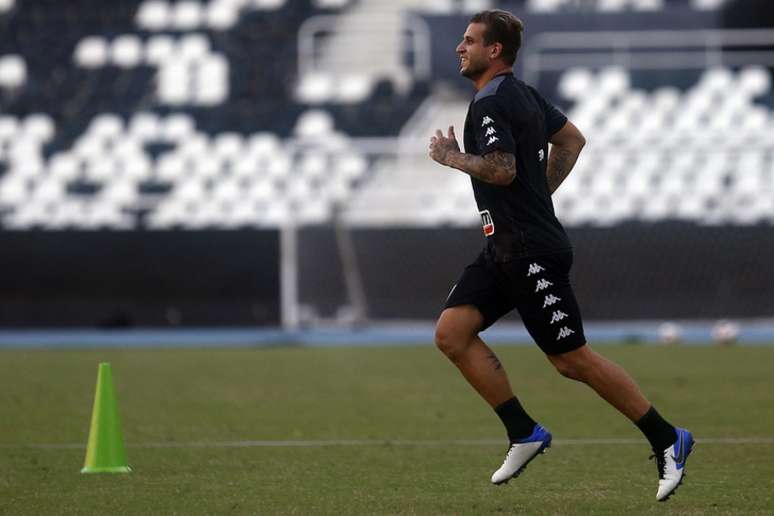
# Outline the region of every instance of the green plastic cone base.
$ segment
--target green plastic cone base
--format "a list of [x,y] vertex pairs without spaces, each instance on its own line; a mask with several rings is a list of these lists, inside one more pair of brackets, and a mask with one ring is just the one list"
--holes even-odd
[[119,415],[113,385],[111,368],[109,363],[100,363],[86,455],[84,466],[80,473],[126,473],[132,471],[128,465],[123,440]]
[[87,473],[85,474],[94,473],[128,473],[132,471],[131,467],[127,466],[120,466],[118,467],[85,467],[81,469],[81,473]]

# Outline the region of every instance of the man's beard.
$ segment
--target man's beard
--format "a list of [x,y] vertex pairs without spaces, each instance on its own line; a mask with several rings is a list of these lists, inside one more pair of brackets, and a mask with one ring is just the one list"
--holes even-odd
[[485,70],[485,68],[480,66],[476,66],[468,60],[468,66],[465,68],[460,70],[460,74],[464,77],[470,79],[474,79],[480,76]]

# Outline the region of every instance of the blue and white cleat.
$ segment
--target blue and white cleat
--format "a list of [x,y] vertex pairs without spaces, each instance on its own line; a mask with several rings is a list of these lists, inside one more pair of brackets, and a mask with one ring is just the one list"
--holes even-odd
[[531,435],[519,441],[511,443],[502,466],[492,475],[491,482],[496,485],[500,485],[506,483],[511,479],[517,477],[536,456],[545,452],[551,446],[552,436],[550,432],[538,424],[536,424]]
[[659,475],[659,484],[657,494],[657,501],[666,501],[676,490],[681,484],[685,475],[685,467],[688,457],[692,450],[694,443],[693,435],[688,430],[680,428],[676,428],[677,439],[674,444],[661,452],[654,451]]

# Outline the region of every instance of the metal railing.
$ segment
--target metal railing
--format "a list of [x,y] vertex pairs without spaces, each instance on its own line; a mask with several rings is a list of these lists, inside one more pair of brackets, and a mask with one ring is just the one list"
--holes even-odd
[[[337,28],[340,20],[338,16],[332,15],[320,15],[309,18],[301,26],[298,33],[298,71],[300,76],[320,70],[319,62],[322,54],[321,48],[325,37],[338,33]],[[415,78],[424,79],[429,77],[431,65],[430,46],[430,30],[426,22],[420,16],[403,14],[403,31],[409,35],[409,44],[407,49],[402,48],[397,50],[403,54],[409,49],[412,74]],[[372,34],[379,31],[379,25],[365,25],[358,30]]]
[[621,66],[627,69],[654,70],[702,69],[718,66],[742,66],[754,64],[774,66],[774,29],[746,29],[742,30],[680,30],[636,31],[560,32],[544,32],[533,38],[525,48],[524,77],[527,82],[536,84],[543,72],[565,70],[569,68],[583,66],[595,68],[613,65]]

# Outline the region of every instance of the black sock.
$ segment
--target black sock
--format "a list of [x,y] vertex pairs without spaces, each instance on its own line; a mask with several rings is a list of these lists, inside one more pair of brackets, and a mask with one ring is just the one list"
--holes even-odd
[[675,427],[662,418],[662,417],[652,405],[649,410],[634,424],[642,431],[650,443],[652,448],[657,451],[662,451],[674,444],[676,437],[676,432]]
[[532,434],[536,423],[525,411],[515,396],[494,408],[506,428],[510,442],[515,442]]

